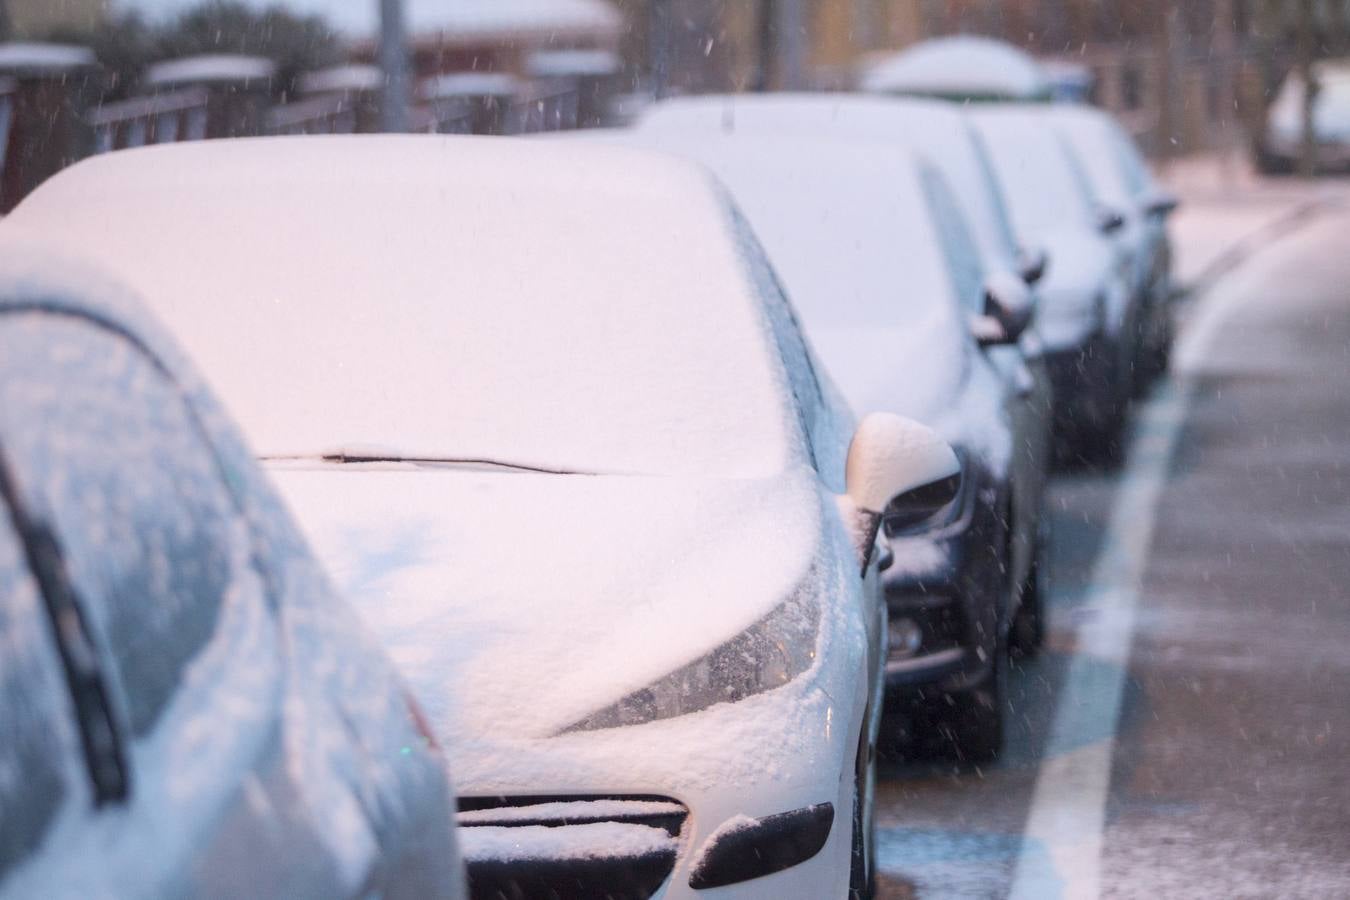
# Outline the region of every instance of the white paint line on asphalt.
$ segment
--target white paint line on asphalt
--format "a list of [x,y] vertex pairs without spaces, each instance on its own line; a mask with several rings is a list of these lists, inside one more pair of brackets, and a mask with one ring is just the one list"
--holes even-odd
[[1076,635],[1076,647],[1067,672],[1038,777],[1010,895],[1013,900],[1046,900],[1053,897],[1093,900],[1099,895],[1101,852],[1112,757],[1134,627],[1139,588],[1152,535],[1157,502],[1166,481],[1169,464],[1188,408],[1191,390],[1188,382],[1165,386],[1139,413],[1126,467],[1119,484],[1113,511],[1093,572]]
[[1101,867],[1106,803],[1141,583],[1152,538],[1158,500],[1166,484],[1170,463],[1194,395],[1194,372],[1226,319],[1244,300],[1244,291],[1209,291],[1177,350],[1177,376],[1138,412],[1126,466],[1118,486],[1112,513],[1093,572],[1076,634],[1075,650],[1067,672],[1036,783],[1009,900],[1096,900],[1101,890]]

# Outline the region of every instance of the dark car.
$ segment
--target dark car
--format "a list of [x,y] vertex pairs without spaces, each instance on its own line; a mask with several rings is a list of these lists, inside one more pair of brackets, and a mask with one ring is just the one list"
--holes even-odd
[[0,735],[0,897],[463,897],[444,762],[390,664],[332,589],[251,454],[197,376],[127,292],[80,266],[11,239],[0,253]]

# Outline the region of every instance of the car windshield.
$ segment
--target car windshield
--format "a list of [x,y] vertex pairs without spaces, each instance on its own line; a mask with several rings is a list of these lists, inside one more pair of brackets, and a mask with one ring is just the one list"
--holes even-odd
[[[678,215],[660,188],[611,181],[574,196],[567,172],[505,183],[493,174],[497,150],[485,146],[467,155],[484,163],[473,175],[441,167],[437,142],[307,142],[297,139],[286,146],[242,142],[216,153],[209,142],[154,153],[106,157],[108,172],[89,171],[95,199],[79,183],[36,195],[13,220],[31,232],[54,230],[147,292],[156,311],[204,364],[262,455],[482,460],[566,471],[760,476],[783,466],[793,442],[763,313],[729,239],[729,213],[715,207]],[[97,216],[70,216],[72,195],[105,211]],[[390,160],[403,167],[401,175],[382,174]],[[192,216],[181,216],[185,196],[192,196]],[[101,224],[116,213],[117,229]]]
[[1047,123],[1032,116],[992,112],[976,116],[976,122],[1017,230],[1023,234],[1036,234],[1069,224],[1087,224],[1090,220],[1089,198],[1084,194],[1082,181],[1073,170],[1076,164]]

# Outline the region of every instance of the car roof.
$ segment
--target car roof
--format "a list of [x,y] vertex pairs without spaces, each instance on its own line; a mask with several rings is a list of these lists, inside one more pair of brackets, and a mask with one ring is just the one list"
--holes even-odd
[[924,155],[947,176],[949,186],[962,205],[978,242],[992,265],[1008,265],[1016,245],[1002,203],[974,132],[962,108],[945,101],[908,97],[887,97],[832,93],[786,93],[753,95],[715,95],[662,101],[648,110],[636,125],[642,131],[720,131],[724,133],[789,133],[888,141]]
[[[75,165],[37,189],[0,227],[59,240],[128,280],[195,358],[265,456],[292,456],[375,448],[417,458],[501,459],[565,469],[652,472],[697,467],[701,461],[666,441],[665,456],[630,435],[661,433],[680,409],[725,438],[706,447],[726,464],[714,473],[758,475],[782,465],[768,454],[790,452],[779,415],[786,400],[776,378],[764,307],[733,234],[728,200],[703,169],[689,162],[627,148],[470,137],[383,136],[212,141],[113,153]],[[662,382],[601,387],[622,365],[649,374],[633,355],[657,346],[672,370]],[[568,412],[627,417],[630,437],[564,423]],[[746,389],[729,396],[720,386],[734,367]]]
[[950,96],[992,97],[1004,99],[1036,99],[1048,94],[1050,85],[1043,70],[1029,54],[1005,42],[974,35],[958,35],[924,41],[875,62],[864,71],[862,86],[867,91]]

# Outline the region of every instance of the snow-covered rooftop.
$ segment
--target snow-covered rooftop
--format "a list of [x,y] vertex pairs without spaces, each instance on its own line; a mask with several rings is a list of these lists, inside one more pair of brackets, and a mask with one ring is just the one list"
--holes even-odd
[[1048,96],[1050,84],[1039,64],[1027,53],[1007,43],[977,36],[964,35],[926,41],[867,66],[860,81],[863,89],[870,92],[926,95],[956,98],[1011,99],[1025,100],[1042,99]]
[[620,69],[620,59],[616,53],[605,50],[548,50],[535,52],[528,57],[526,67],[528,74],[535,77],[602,77],[614,74]]
[[371,91],[383,88],[385,81],[384,73],[378,66],[359,64],[347,64],[310,72],[301,76],[298,85],[300,91],[305,94],[330,93],[349,91]]
[[147,86],[169,86],[204,83],[263,82],[273,77],[276,66],[270,60],[260,57],[226,54],[208,54],[189,57],[158,63],[148,68],[143,80]]
[[420,85],[419,92],[422,97],[429,100],[457,97],[489,96],[510,97],[520,92],[522,85],[520,79],[508,73],[496,72],[462,72],[445,74],[428,79]]
[[65,44],[12,42],[0,44],[0,72],[35,75],[50,74],[59,74],[70,70],[96,66],[98,61],[93,51],[87,47]]

